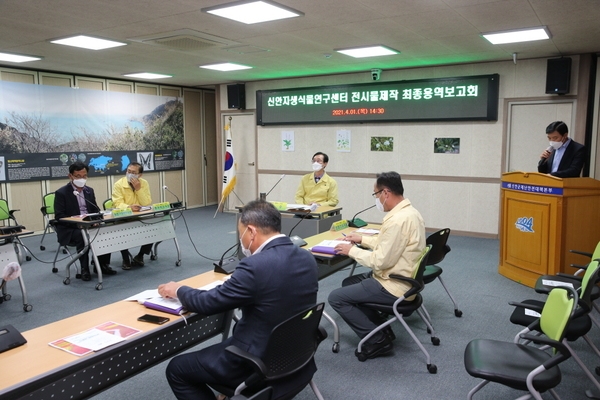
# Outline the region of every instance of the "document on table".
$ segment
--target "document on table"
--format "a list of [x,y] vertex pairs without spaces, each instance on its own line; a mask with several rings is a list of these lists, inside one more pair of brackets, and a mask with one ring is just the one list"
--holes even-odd
[[287,210],[304,210],[309,211],[311,210],[311,206],[310,205],[298,204],[287,204]]
[[554,281],[555,280],[542,279],[542,283],[544,286],[559,287],[567,287],[574,288],[573,284],[568,282]]
[[338,244],[342,244],[343,243],[348,244],[349,242],[341,240],[325,240],[309,249],[313,252],[329,254],[336,254],[335,252],[335,248]]
[[48,345],[78,356],[82,356],[105,348],[120,342],[131,336],[141,332],[140,330],[110,321],[95,327],[71,336],[65,337],[49,343]]
[[355,231],[357,233],[359,233],[365,235],[374,235],[379,233],[379,230],[377,229],[365,228],[360,228]]

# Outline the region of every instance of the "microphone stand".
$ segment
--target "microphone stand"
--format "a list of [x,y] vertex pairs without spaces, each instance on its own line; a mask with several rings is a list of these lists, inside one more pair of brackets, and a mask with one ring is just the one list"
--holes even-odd
[[266,200],[266,198],[279,183],[286,175],[284,174],[282,174],[280,178],[274,185],[267,193],[260,193],[260,200]]
[[310,211],[307,211],[301,218],[291,229],[288,235],[293,244],[297,245],[299,247],[305,246],[308,243],[305,241],[300,237],[296,235],[295,236],[291,236],[291,235],[293,231],[310,213],[315,211],[317,207],[316,204],[313,204],[310,209]]
[[367,223],[361,219],[356,219],[357,215],[374,207],[376,206],[374,205],[371,206],[362,210],[355,214],[353,218],[348,222],[348,226],[351,227],[359,228],[363,227],[367,225]]
[[218,262],[213,262],[214,268],[214,272],[226,274],[232,274],[236,268],[240,260],[234,257],[230,257],[225,260],[225,254],[239,244],[236,243],[225,251]]

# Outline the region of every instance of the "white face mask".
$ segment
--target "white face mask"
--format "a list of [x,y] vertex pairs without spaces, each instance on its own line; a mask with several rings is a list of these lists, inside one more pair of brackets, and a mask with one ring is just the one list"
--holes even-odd
[[376,198],[375,199],[375,204],[377,209],[382,212],[385,212],[384,208],[384,204],[387,199],[383,201],[385,202],[382,204],[378,197]]
[[74,179],[73,182],[74,185],[79,188],[83,188],[84,187],[86,183],[86,179],[82,178],[78,179]]
[[[249,257],[253,254],[252,253],[250,249],[245,247],[242,240],[248,228],[247,227],[239,240],[242,251],[245,257]],[[251,245],[253,240],[252,239],[249,245],[250,247]]]
[[323,165],[317,162],[314,162],[312,165],[313,172],[314,171],[316,172],[322,169],[323,167]]
[[127,173],[126,176],[128,182],[131,182],[132,179],[136,179],[140,176],[137,174],[133,174]]
[[558,142],[550,141],[549,144],[551,146],[556,150],[558,150],[563,144],[562,142]]

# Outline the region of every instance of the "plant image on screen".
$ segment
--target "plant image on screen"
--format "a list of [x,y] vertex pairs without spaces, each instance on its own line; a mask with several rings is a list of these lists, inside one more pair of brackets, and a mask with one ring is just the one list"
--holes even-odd
[[371,151],[393,151],[393,137],[371,137]]
[[434,143],[434,153],[460,154],[460,138],[435,138]]

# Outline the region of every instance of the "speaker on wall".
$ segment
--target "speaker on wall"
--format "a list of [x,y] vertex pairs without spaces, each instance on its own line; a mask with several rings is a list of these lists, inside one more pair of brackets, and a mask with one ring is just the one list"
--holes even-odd
[[245,84],[237,83],[239,84],[235,84],[227,85],[228,105],[228,109],[245,109]]
[[547,59],[546,94],[565,94],[569,93],[570,87],[571,67],[572,59],[569,57],[561,57],[563,58],[551,59]]

